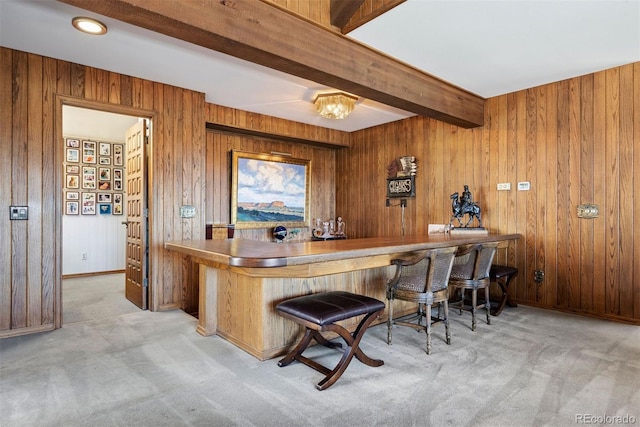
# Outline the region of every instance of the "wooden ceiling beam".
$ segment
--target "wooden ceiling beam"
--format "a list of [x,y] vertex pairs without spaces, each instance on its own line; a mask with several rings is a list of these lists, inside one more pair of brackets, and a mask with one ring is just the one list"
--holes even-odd
[[[364,0],[363,3],[347,22],[343,25],[340,28],[342,34],[347,34],[362,25],[363,25],[384,13],[405,2],[407,0]],[[336,1],[342,1],[340,0],[333,0]],[[348,0],[341,0],[344,1],[350,1]]]
[[366,0],[331,0],[330,5],[330,10],[331,24],[341,29],[350,21],[353,16],[363,3]]
[[254,0],[187,0],[177,1],[155,0],[58,0],[71,5],[239,58],[420,115],[433,118],[466,128],[482,126],[484,99],[438,79],[335,32],[309,22],[270,4]]

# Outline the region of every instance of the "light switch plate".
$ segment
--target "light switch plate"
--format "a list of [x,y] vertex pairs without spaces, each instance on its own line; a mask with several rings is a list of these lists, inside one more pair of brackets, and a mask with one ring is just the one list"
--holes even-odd
[[28,218],[28,206],[10,206],[10,220],[27,220]]
[[518,191],[529,191],[530,189],[530,182],[526,181],[524,182],[518,182]]
[[185,205],[180,207],[180,217],[185,218],[191,218],[195,217],[196,213],[196,208],[193,206],[189,205]]

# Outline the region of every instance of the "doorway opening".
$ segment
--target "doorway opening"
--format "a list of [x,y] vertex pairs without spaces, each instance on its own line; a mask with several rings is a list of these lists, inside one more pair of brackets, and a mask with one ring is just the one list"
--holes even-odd
[[[62,281],[61,298],[62,324],[135,312],[141,310],[126,298],[125,287],[127,280],[128,217],[127,200],[127,166],[126,162],[127,132],[130,128],[149,119],[141,117],[69,105],[62,105],[62,134],[64,143],[62,204]],[[146,178],[142,176],[142,181],[146,188]]]

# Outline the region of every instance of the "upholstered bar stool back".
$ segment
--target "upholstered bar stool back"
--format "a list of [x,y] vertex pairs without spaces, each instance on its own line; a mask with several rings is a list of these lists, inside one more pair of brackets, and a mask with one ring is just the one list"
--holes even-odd
[[[499,242],[488,242],[490,243],[476,244],[464,246],[459,248],[454,261],[449,280],[449,285],[452,298],[456,298],[458,292],[459,294],[459,300],[450,303],[451,308],[458,308],[461,314],[463,310],[467,310],[471,312],[472,316],[472,330],[476,331],[476,314],[478,308],[485,308],[486,312],[487,325],[491,323],[490,314],[490,298],[489,294],[490,276],[489,272]],[[478,289],[484,289],[485,296],[485,300],[483,304],[478,304],[478,300],[477,295]],[[471,290],[471,303],[466,305],[465,298],[465,290]]]

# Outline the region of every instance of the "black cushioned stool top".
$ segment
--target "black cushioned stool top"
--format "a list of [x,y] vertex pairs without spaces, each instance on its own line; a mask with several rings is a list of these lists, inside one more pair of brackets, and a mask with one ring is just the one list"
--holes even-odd
[[381,301],[367,296],[355,294],[343,291],[334,291],[293,298],[278,304],[276,308],[277,310],[319,325],[325,325],[356,316],[375,312],[385,308],[385,304]]
[[518,269],[514,267],[494,264],[490,269],[490,277],[493,279],[499,278],[519,273],[518,272]]

